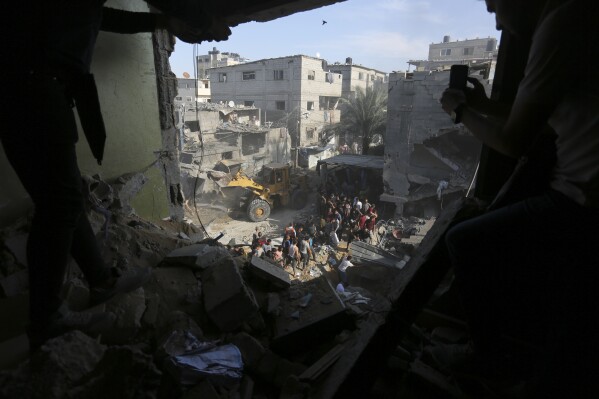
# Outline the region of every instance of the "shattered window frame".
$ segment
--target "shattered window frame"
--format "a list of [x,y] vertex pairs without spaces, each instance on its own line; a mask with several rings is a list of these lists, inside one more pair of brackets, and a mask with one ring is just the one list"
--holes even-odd
[[440,55],[443,56],[450,56],[451,54],[451,48],[444,48],[446,49],[441,49],[440,51]]
[[286,102],[284,101],[275,101],[275,106],[277,110],[286,110]]
[[253,107],[255,102],[256,101],[250,100],[244,100],[244,106],[247,107]]
[[219,73],[219,82],[227,82],[227,73]]
[[315,72],[314,70],[310,70],[309,72],[308,70],[308,80],[315,80]]
[[309,111],[314,109],[314,101],[307,101],[307,110]]
[[360,80],[364,80],[364,74],[363,72],[359,72],[358,75],[358,79]]
[[474,53],[474,47],[467,47],[463,48],[463,55],[473,55]]

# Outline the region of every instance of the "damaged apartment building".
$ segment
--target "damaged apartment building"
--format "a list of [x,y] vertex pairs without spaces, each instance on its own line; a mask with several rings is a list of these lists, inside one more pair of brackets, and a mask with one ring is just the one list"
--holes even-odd
[[267,127],[260,120],[260,109],[250,106],[230,104],[206,103],[197,104],[197,108],[184,114],[180,124],[181,142],[180,162],[182,177],[182,188],[185,198],[189,199],[193,196],[219,191],[209,175],[217,170],[233,175],[239,170],[251,177],[261,170],[263,165],[271,163],[290,163],[291,140],[285,127]]
[[[309,153],[315,157],[326,157],[333,154],[321,146],[322,132],[325,127],[336,124],[340,121],[339,100],[342,94],[342,76],[329,70],[326,61],[321,59],[302,55],[296,55],[249,62],[241,64],[209,69],[213,102],[228,102],[232,101],[236,104],[260,108],[262,121],[266,126],[287,128],[292,139],[293,152],[292,162],[299,161],[300,155]],[[303,166],[309,166],[302,162]]]
[[451,42],[447,35],[443,42],[429,45],[429,60],[409,62],[417,68],[413,73],[392,73],[389,78],[387,136],[384,171],[385,191],[380,200],[396,205],[396,213],[424,217],[437,216],[450,199],[462,197],[472,185],[480,151],[480,143],[460,124],[455,125],[439,105],[439,99],[449,83],[449,69],[452,64],[469,64],[469,75],[480,80],[489,94],[495,68],[497,53],[497,39],[477,39]]

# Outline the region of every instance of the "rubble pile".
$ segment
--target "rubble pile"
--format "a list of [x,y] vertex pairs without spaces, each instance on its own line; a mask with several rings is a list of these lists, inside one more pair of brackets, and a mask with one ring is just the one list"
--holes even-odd
[[[360,323],[372,316],[381,319],[391,306],[383,293],[374,294],[365,289],[350,286],[345,293],[337,293],[329,277],[336,272],[325,265],[326,253],[299,279],[263,259],[249,257],[236,247],[223,245],[213,239],[206,239],[191,225],[166,221],[152,223],[139,219],[124,206],[125,213],[91,211],[90,216],[107,263],[120,269],[124,273],[134,268],[152,268],[152,278],[144,287],[114,298],[104,306],[117,316],[113,331],[98,337],[89,337],[78,331],[73,331],[48,341],[40,350],[12,369],[0,372],[0,397],[15,398],[225,398],[295,398],[310,397],[339,357],[348,348],[343,345],[355,335]],[[2,243],[2,296],[23,294],[26,289],[26,265],[24,254],[28,226],[24,223],[16,235],[14,230]],[[85,309],[89,294],[87,286],[74,262],[69,267],[64,293],[65,300],[73,310]],[[98,191],[99,204],[114,195],[106,186]],[[391,270],[382,269],[377,278],[391,280]],[[360,273],[359,267],[349,273]]]

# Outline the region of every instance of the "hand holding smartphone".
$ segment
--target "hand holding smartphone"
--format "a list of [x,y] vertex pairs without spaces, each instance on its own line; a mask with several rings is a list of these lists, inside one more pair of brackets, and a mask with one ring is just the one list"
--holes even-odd
[[[467,65],[452,65],[450,70],[449,89],[465,90],[467,84],[468,70],[469,69]],[[451,118],[456,124],[461,122],[461,114],[460,109],[463,105],[459,105],[452,113]]]

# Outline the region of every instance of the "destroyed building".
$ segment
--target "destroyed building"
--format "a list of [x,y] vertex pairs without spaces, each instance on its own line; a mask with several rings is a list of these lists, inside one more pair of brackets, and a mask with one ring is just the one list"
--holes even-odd
[[429,45],[429,52],[427,60],[412,60],[408,61],[408,66],[414,66],[416,71],[427,71],[444,70],[449,69],[452,64],[462,64],[474,67],[487,69],[486,78],[492,77],[494,74],[498,51],[496,38],[481,38],[452,41],[450,36],[444,36],[442,43],[433,43]]
[[325,60],[303,55],[290,56],[260,60],[241,64],[210,69],[212,102],[232,102],[249,106],[255,106],[261,109],[261,119],[266,123],[271,123],[273,127],[286,127],[292,136],[294,147],[304,147],[318,144],[323,127],[338,123],[340,119],[338,103],[342,93],[342,81],[341,76],[330,71]]
[[285,127],[276,128],[263,125],[260,119],[260,109],[250,106],[230,106],[226,104],[197,104],[197,109],[187,112],[182,127],[182,150],[180,155],[184,194],[186,198],[218,190],[213,180],[208,178],[208,174],[219,166],[227,166],[223,172],[235,174],[239,170],[251,177],[261,170],[263,165],[271,163],[287,163],[291,161],[291,140]]
[[[439,106],[439,100],[449,81],[449,71],[430,71],[432,72],[392,73],[389,80],[388,117],[385,150],[385,165],[384,170],[385,192],[380,199],[396,205],[396,213],[424,217],[437,216],[441,211],[444,197],[447,201],[463,196],[471,184],[477,164],[481,145],[461,124],[455,125],[447,115]],[[477,70],[473,70],[471,76],[477,76],[490,88]]]
[[[451,380],[422,361],[421,346],[434,339],[453,343],[463,338],[464,322],[456,304],[441,281],[448,275],[449,263],[443,245],[444,232],[454,221],[465,217],[463,203],[446,206],[412,258],[399,269],[362,266],[347,273],[358,289],[343,298],[322,278],[310,284],[289,286],[286,278],[261,262],[249,262],[210,239],[202,242],[205,233],[190,225],[174,223],[181,218],[180,135],[172,110],[177,87],[168,65],[168,53],[173,50],[174,38],[160,31],[131,38],[109,34],[101,34],[93,62],[109,136],[105,166],[98,168],[86,148],[79,146],[80,165],[85,175],[101,172],[117,195],[113,200],[110,188],[97,176],[89,182],[100,202],[115,202],[114,214],[105,218],[94,210],[90,214],[99,239],[104,241],[107,259],[122,267],[154,267],[154,278],[148,286],[131,293],[112,309],[120,316],[116,335],[97,340],[75,331],[50,341],[39,354],[16,366],[23,343],[27,302],[23,294],[27,283],[24,248],[29,227],[26,218],[32,206],[4,157],[0,155],[0,224],[3,228],[1,267],[1,343],[3,370],[0,374],[0,391],[5,397],[83,397],[206,398],[253,397],[265,398],[398,397],[441,398],[462,397]],[[462,170],[451,149],[442,151],[432,142],[439,137],[453,145],[463,132],[440,122],[431,134],[418,137],[421,147],[412,165],[412,142],[409,126],[402,130],[406,141],[385,154],[385,164],[396,176],[386,179],[390,189],[385,193],[398,208],[406,203],[413,183],[422,186],[437,178]],[[213,7],[232,26],[248,20],[266,21],[333,1],[290,1],[282,3],[229,1]],[[528,45],[503,34],[492,99],[512,103],[528,54]],[[514,168],[514,162],[484,147],[474,190],[477,198],[491,200]],[[182,365],[214,363],[215,358],[228,360],[227,369],[207,376],[206,369],[198,380]],[[87,289],[72,268],[66,294],[72,304],[83,303]],[[110,4],[140,11],[148,10],[144,2],[114,1]],[[418,170],[423,166],[436,172],[430,177]],[[416,91],[406,78],[406,96]],[[410,112],[412,103],[405,103],[397,112]],[[410,126],[410,120],[395,116],[396,122]],[[201,354],[191,361],[189,351]],[[437,158],[432,169],[429,154]],[[360,289],[370,285],[380,291]],[[411,177],[412,166],[419,172]]]

